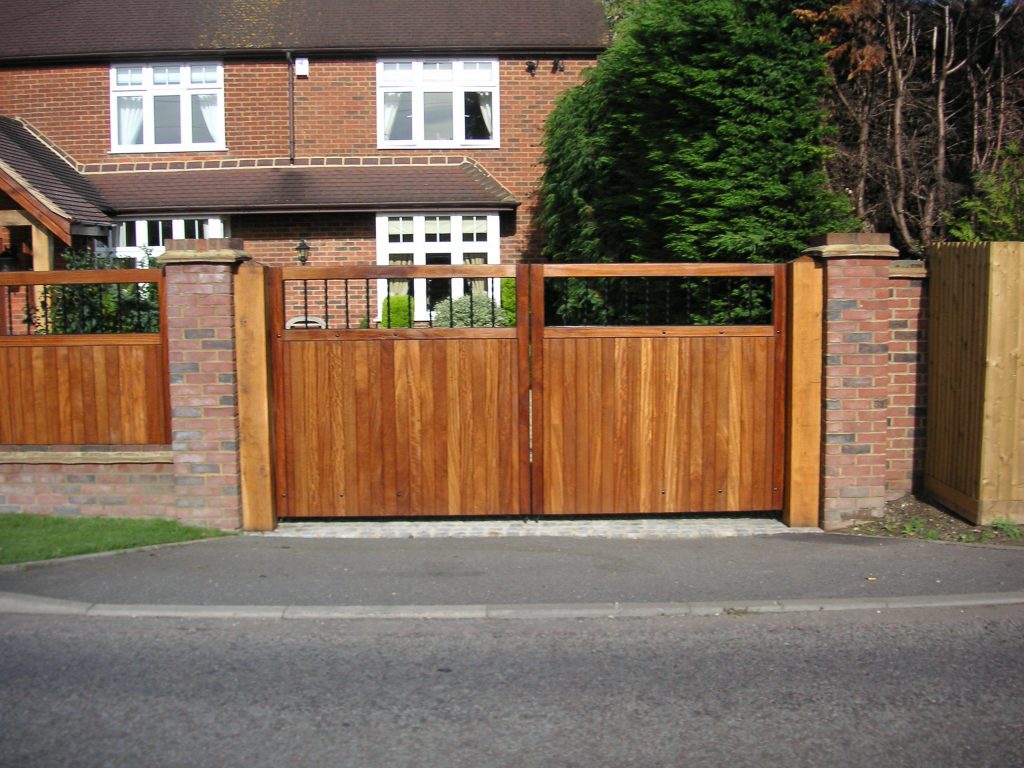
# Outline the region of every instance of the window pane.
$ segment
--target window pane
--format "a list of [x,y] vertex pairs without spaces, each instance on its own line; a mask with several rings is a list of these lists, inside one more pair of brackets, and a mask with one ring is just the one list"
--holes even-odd
[[485,242],[487,239],[487,216],[464,216],[462,220],[463,241],[470,242]]
[[118,96],[117,101],[117,136],[119,145],[137,145],[142,144],[143,136],[143,100],[141,96]]
[[115,79],[117,86],[141,86],[143,78],[143,69],[140,67],[117,67]]
[[464,94],[465,117],[465,139],[470,140],[490,140],[492,136],[492,92],[485,91],[481,92],[471,91]]
[[[451,297],[451,279],[427,279],[426,285],[428,310],[432,310],[434,306],[437,302]],[[425,255],[425,263],[428,265],[446,265],[451,264],[451,254],[445,253],[429,253]]]
[[492,72],[492,62],[486,61],[467,61],[463,63],[463,70],[468,76],[472,75],[476,80],[489,79]]
[[201,220],[189,219],[184,221],[184,237],[187,239],[206,239],[206,220]]
[[389,141],[408,141],[412,139],[412,93],[408,91],[401,92],[387,92],[383,94],[384,124],[384,140]]
[[163,95],[154,97],[154,140],[156,144],[181,144],[181,122],[180,95]]
[[136,232],[136,221],[123,222],[120,226],[120,245],[123,247],[134,247],[137,245]]
[[449,61],[441,62],[424,62],[423,67],[423,77],[424,81],[450,81],[453,76],[453,64]]
[[449,92],[426,92],[424,96],[424,140],[450,140],[454,139],[453,130],[453,94]]
[[180,67],[176,66],[155,66],[153,69],[153,81],[154,85],[163,85],[180,84],[181,80],[181,76]]
[[402,62],[384,62],[382,69],[382,79],[386,82],[410,82],[412,78],[413,65],[411,61],[404,61]]
[[218,98],[217,94],[194,94],[191,98],[192,143],[215,143],[219,134],[219,119]]
[[388,236],[389,242],[412,242],[413,238],[413,221],[412,217],[388,217]]
[[[392,296],[408,296],[410,293],[411,281],[400,279],[388,279],[388,294]],[[411,266],[413,263],[413,254],[391,254],[389,257],[389,264],[399,266]]]
[[218,73],[218,67],[215,65],[194,65],[190,67],[190,80],[192,84],[216,84],[219,82]]
[[427,216],[425,219],[425,240],[428,242],[451,242],[451,218],[447,216]]
[[164,244],[165,240],[169,240],[173,238],[171,220],[151,220],[147,222],[147,246],[160,246]]
[[[473,278],[466,280],[466,286],[467,292],[476,295],[482,295],[486,293],[487,278]],[[487,258],[487,253],[465,253],[463,259],[465,264],[470,265],[481,265],[486,264]]]

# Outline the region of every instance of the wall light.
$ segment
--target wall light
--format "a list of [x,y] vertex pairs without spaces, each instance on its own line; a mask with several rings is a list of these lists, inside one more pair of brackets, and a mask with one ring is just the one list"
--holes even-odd
[[564,61],[561,59],[554,59],[552,63],[552,73],[564,73],[565,69]]
[[296,259],[300,265],[306,265],[308,261],[311,248],[304,239],[300,239],[299,243],[294,249],[297,253]]
[[526,70],[531,77],[535,76],[538,66],[538,60],[528,60],[526,63]]

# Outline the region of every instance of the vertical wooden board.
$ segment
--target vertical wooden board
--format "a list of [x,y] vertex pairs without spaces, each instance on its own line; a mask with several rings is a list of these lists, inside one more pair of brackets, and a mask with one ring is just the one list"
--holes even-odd
[[110,430],[109,439],[111,443],[122,445],[125,441],[124,402],[121,387],[120,358],[116,347],[105,347],[103,351],[107,370],[106,378],[108,407],[110,415]]
[[742,421],[742,390],[749,388],[756,383],[744,379],[742,366],[743,358],[743,339],[724,339],[728,363],[726,385],[728,393],[726,423],[727,423],[726,450],[728,458],[722,471],[725,478],[725,509],[729,511],[741,511],[743,507],[741,500],[741,484],[747,480],[740,471],[742,465],[741,442],[741,433],[751,427]]
[[336,423],[338,447],[334,457],[341,480],[344,505],[340,509],[345,516],[359,516],[367,513],[363,506],[364,500],[360,493],[359,479],[360,475],[359,456],[360,449],[358,424],[363,417],[361,410],[363,405],[358,396],[356,346],[353,342],[337,342],[340,369],[337,378],[342,395],[338,405],[341,419]]
[[71,390],[73,386],[70,377],[67,347],[58,347],[53,349],[53,363],[49,385],[51,406],[50,417],[55,422],[61,443],[73,444],[73,427],[75,419],[71,407]]
[[1021,355],[1022,318],[1021,305],[1024,300],[1024,285],[1021,280],[1021,270],[1024,263],[1024,243],[991,243],[990,248],[990,293],[987,303],[987,322],[988,332],[984,396],[983,439],[981,455],[980,502],[1024,501],[1024,490],[1021,486],[1022,438],[1023,433],[1021,399],[1022,360]]
[[719,480],[717,471],[720,451],[719,419],[720,387],[720,357],[717,339],[707,339],[704,345],[703,420],[702,430],[704,445],[704,461],[701,469],[702,499],[701,509],[705,511],[713,511],[717,509],[720,488],[718,484]]
[[[0,370],[4,371],[6,379],[5,383],[6,395],[0,398],[0,444],[13,444],[14,429],[11,416],[11,409],[17,400],[19,385],[18,381],[12,377],[11,356],[12,349],[0,346]],[[2,326],[6,316],[0,314],[0,326]],[[6,294],[6,290],[0,290],[0,295]],[[0,309],[4,308],[0,303]]]
[[655,345],[655,341],[649,337],[632,340],[636,350],[637,367],[633,372],[633,386],[636,396],[633,422],[635,439],[634,444],[634,463],[631,471],[636,491],[631,512],[648,512],[656,508],[654,480],[658,473],[654,465],[654,442],[656,438],[654,427],[654,404],[658,398],[659,350]]
[[571,496],[575,502],[576,514],[589,514],[596,512],[597,498],[593,491],[594,480],[592,452],[593,447],[592,426],[603,410],[594,390],[594,368],[600,356],[601,339],[581,339],[573,344],[575,353],[572,368],[567,371],[566,390],[572,393],[574,428],[571,439],[567,436],[566,444],[569,454],[567,460],[572,462],[575,469],[575,482]]
[[410,490],[413,484],[413,456],[419,457],[420,436],[413,433],[413,412],[417,410],[413,390],[415,373],[419,368],[419,351],[421,342],[396,342],[394,349],[394,411],[396,442],[395,447],[395,496],[396,514],[407,516],[411,514],[410,497]]
[[616,378],[618,374],[616,367],[616,340],[604,340],[600,346],[600,359],[594,372],[600,388],[599,395],[601,405],[600,418],[596,420],[596,435],[594,449],[595,470],[598,480],[595,491],[600,502],[600,512],[614,512],[618,472],[616,464],[616,430],[618,423],[618,416],[622,411],[622,403],[616,399]]
[[442,342],[436,344],[434,351],[434,360],[432,372],[432,418],[429,422],[429,432],[433,445],[436,472],[435,481],[435,506],[431,513],[435,515],[446,515],[452,507],[451,494],[451,487],[453,480],[450,476],[455,470],[452,463],[452,454],[454,450],[449,419],[448,402],[453,393],[448,391],[449,345]]
[[[85,444],[84,433],[84,420],[87,400],[85,396],[82,372],[82,347],[71,347],[66,350],[68,390],[67,402],[70,414],[71,426],[71,443],[78,445]],[[162,442],[157,439],[154,443]]]
[[380,359],[381,444],[380,460],[382,491],[378,502],[384,516],[394,516],[397,512],[396,459],[398,436],[396,429],[396,396],[395,341],[388,340],[379,343]]
[[705,362],[706,357],[705,353],[706,339],[695,338],[690,341],[691,354],[690,359],[690,367],[691,373],[688,384],[689,396],[689,444],[688,492],[689,502],[687,507],[689,511],[703,511],[703,468],[705,461],[705,454],[708,449],[707,442],[704,438]]
[[459,431],[462,425],[459,412],[461,404],[458,402],[459,378],[461,374],[459,349],[449,343],[445,361],[444,378],[445,398],[441,401],[445,412],[447,445],[446,463],[448,467],[446,493],[446,504],[443,514],[450,515],[457,514],[464,501],[462,494],[463,444]]
[[501,514],[510,515],[520,514],[520,475],[519,416],[518,363],[517,342],[501,341],[493,344],[495,359],[495,391],[497,419],[493,435],[494,449],[498,458],[498,465],[493,470],[495,475],[496,505]]
[[[543,493],[543,509],[545,514],[564,514],[565,502],[564,441],[565,436],[564,405],[560,383],[564,381],[563,360],[564,343],[560,340],[546,340],[543,357],[547,384],[544,389],[543,406],[543,431],[535,434],[534,442],[542,444],[544,457],[542,481]],[[538,426],[535,421],[535,431]]]
[[771,388],[774,372],[772,366],[770,344],[767,340],[757,339],[752,346],[753,365],[751,379],[751,389],[757,401],[755,418],[751,426],[752,460],[751,484],[754,507],[758,509],[770,508],[770,488],[772,473],[772,442],[774,431],[775,415]]
[[753,444],[754,428],[758,417],[755,403],[756,385],[754,359],[755,345],[745,338],[741,344],[739,358],[741,387],[739,387],[739,436],[737,470],[739,486],[738,491],[737,506],[739,510],[754,509],[756,484],[754,480]]
[[675,482],[670,486],[670,498],[668,512],[686,512],[691,511],[689,496],[690,492],[690,483],[689,470],[693,445],[691,421],[690,388],[692,379],[691,366],[693,347],[692,339],[678,339],[678,359],[679,363],[677,385],[675,390],[672,408],[676,427],[673,431],[674,449],[668,450],[668,459],[673,465]]
[[48,396],[52,391],[49,379],[49,373],[52,369],[53,363],[53,350],[49,348],[34,348],[32,352],[32,380],[31,401],[38,432],[37,441],[53,444],[62,442],[59,428],[52,416],[53,410],[53,405]]

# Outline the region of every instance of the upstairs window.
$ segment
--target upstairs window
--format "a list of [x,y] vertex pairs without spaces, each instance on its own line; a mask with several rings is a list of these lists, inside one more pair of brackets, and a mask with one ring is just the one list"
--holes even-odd
[[208,150],[224,149],[223,68],[220,63],[201,63],[137,64],[115,65],[110,69],[111,101],[112,151],[125,152]]
[[377,62],[378,101],[378,144],[382,148],[498,147],[498,63],[496,59],[436,60],[409,60],[388,59]]

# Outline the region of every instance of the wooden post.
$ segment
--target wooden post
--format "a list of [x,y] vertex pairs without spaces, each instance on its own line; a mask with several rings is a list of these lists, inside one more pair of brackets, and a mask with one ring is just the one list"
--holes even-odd
[[235,319],[239,429],[239,455],[243,529],[251,531],[270,531],[276,526],[272,463],[272,443],[269,356],[267,346],[266,296],[264,267],[251,261],[239,266],[235,279]]
[[821,264],[809,256],[802,256],[789,264],[790,286],[789,299],[787,406],[786,463],[783,520],[787,525],[797,527],[818,527],[820,518],[821,448],[823,307],[823,272]]

